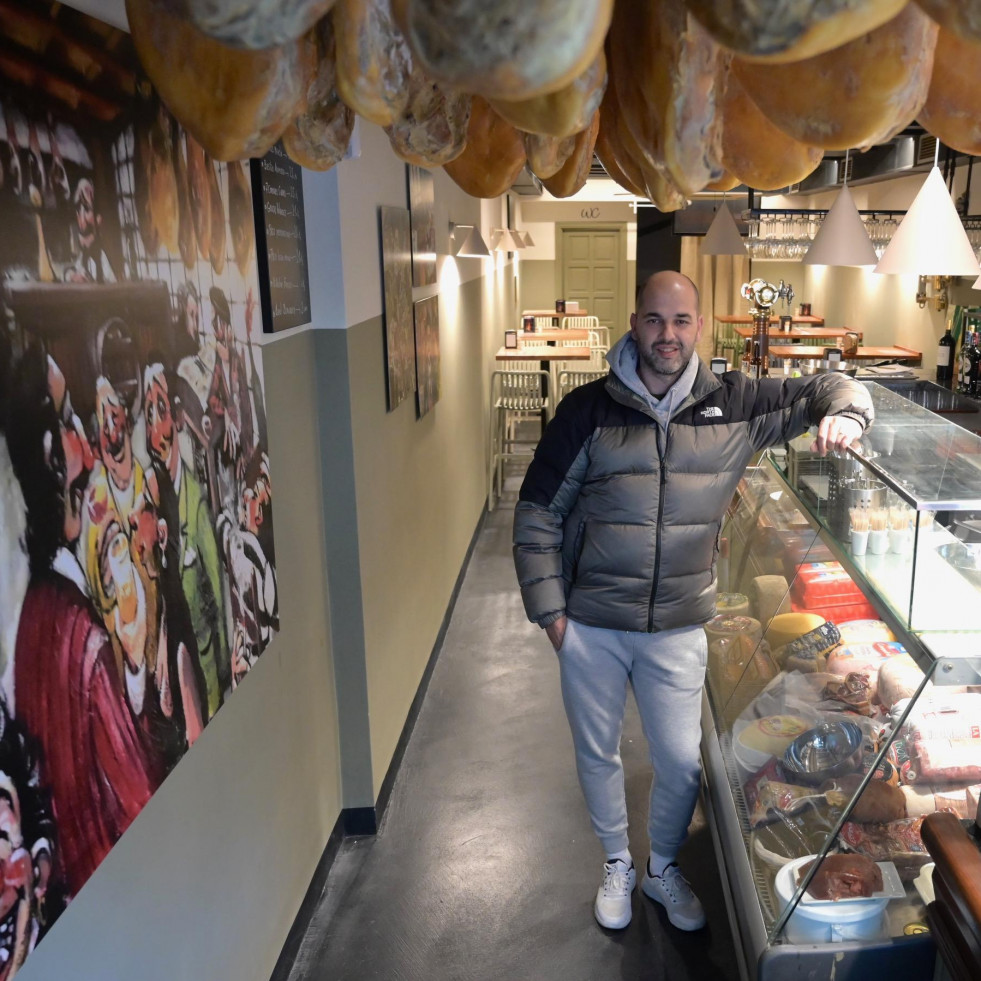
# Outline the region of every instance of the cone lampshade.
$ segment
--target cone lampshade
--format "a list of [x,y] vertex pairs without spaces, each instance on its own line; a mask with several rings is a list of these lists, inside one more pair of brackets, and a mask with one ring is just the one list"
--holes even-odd
[[874,271],[878,273],[891,273],[925,275],[968,276],[977,277],[981,269],[939,169],[934,166],[887,247]]
[[802,259],[802,263],[832,266],[874,266],[877,261],[876,253],[846,184],[841,190],[824,220],[808,250]]
[[527,230],[519,233],[522,237],[526,247],[534,247],[535,243],[530,234]]
[[738,230],[729,208],[723,203],[717,210],[714,218],[703,240],[700,251],[702,255],[739,255],[747,253],[746,246]]
[[454,231],[454,241],[460,243],[454,255],[461,257],[488,257],[490,253],[478,229],[474,226],[456,225]]

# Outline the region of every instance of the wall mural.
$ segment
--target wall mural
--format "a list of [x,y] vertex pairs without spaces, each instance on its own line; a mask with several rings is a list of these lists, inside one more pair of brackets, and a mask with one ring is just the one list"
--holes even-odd
[[408,209],[380,206],[385,341],[386,345],[388,409],[393,410],[415,390],[416,376],[412,307],[410,217]]
[[5,57],[0,60],[0,303],[0,783],[0,871],[6,879],[0,905],[0,978],[11,977],[250,669],[278,627],[270,478],[259,332],[254,227],[248,166],[213,162],[167,112],[137,69],[128,35],[58,4],[12,0],[4,5]]
[[417,386],[417,406],[418,416],[422,417],[432,409],[439,400],[440,390],[439,325],[439,296],[436,295],[414,302],[414,316]]

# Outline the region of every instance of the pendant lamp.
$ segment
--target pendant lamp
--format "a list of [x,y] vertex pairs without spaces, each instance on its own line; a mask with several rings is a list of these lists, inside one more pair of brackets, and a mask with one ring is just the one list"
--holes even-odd
[[874,271],[878,273],[910,274],[928,276],[971,276],[977,278],[981,269],[939,169],[935,164],[884,252]]
[[802,259],[802,263],[832,266],[874,266],[878,259],[866,228],[859,214],[846,183],[841,189],[831,208],[825,217],[813,241]]
[[723,200],[703,240],[700,251],[702,255],[744,255],[747,251],[746,245],[740,235],[730,210]]

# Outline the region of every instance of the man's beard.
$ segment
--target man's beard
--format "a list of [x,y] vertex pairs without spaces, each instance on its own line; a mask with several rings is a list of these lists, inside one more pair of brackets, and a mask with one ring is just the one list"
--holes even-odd
[[640,355],[645,365],[656,374],[669,376],[679,374],[687,365],[690,360],[691,352],[679,345],[678,353],[668,358],[657,353],[656,347],[640,351]]

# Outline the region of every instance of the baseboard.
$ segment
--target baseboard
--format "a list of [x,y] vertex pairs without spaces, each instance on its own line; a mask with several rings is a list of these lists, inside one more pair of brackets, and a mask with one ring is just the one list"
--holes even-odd
[[344,808],[338,816],[271,975],[270,981],[288,981],[298,951],[325,891],[330,870],[344,838],[376,834],[383,815],[389,802],[396,778],[437,661],[462,584],[487,514],[484,508],[471,539],[432,650],[407,716],[405,723],[374,807]]
[[344,812],[342,811],[333,827],[300,906],[270,977],[270,981],[287,981],[306,933],[326,890],[328,876],[344,837]]

